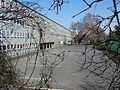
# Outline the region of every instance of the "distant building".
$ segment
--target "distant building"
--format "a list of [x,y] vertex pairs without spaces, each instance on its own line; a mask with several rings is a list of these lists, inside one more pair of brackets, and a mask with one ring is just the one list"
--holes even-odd
[[75,37],[78,35],[78,30],[70,30],[71,32],[71,34],[73,42],[75,41]]
[[70,30],[73,38],[74,37],[77,35],[78,35],[78,30]]

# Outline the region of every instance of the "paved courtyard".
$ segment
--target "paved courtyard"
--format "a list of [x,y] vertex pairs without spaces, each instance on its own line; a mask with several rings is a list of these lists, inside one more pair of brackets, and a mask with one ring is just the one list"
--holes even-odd
[[[32,84],[41,83],[38,81],[41,81],[41,78],[40,78],[42,74],[40,73],[49,72],[46,70],[47,71],[42,70],[46,67],[42,64],[47,63],[46,65],[50,66],[51,65],[55,66],[55,68],[53,67],[52,77],[51,81],[52,83],[52,87],[65,90],[84,90],[84,89],[79,87],[82,85],[85,85],[84,82],[92,82],[92,79],[87,80],[88,75],[88,71],[86,70],[82,71],[78,70],[80,69],[80,63],[85,59],[84,50],[85,52],[85,47],[81,45],[69,46],[65,45],[67,46],[61,46],[57,48],[45,50],[45,54],[44,52],[45,57],[42,57],[42,53],[38,53],[40,54],[36,57],[36,55],[31,56],[19,59],[20,60],[16,61],[16,65],[19,70],[21,73],[21,74],[20,78],[23,79],[28,80],[31,76],[29,84],[32,85]],[[91,50],[91,46],[87,48],[87,59],[93,56],[94,55],[94,58],[96,60],[100,60],[101,58],[101,51],[96,50],[95,52],[95,56],[94,54],[94,50]]]

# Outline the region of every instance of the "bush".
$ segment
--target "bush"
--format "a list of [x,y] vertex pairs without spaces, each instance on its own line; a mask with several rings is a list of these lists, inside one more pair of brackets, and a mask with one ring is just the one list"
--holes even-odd
[[97,44],[96,49],[101,50],[106,50],[107,49],[107,45],[104,43],[98,45]]

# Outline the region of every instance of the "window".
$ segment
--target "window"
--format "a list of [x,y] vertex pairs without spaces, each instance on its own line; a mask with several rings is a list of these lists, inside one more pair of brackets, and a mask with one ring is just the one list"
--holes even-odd
[[0,51],[2,51],[2,45],[0,45]]
[[16,23],[16,20],[14,18],[14,23]]
[[0,37],[5,37],[5,31],[4,30],[0,30]]
[[25,37],[27,38],[27,33],[25,33]]
[[27,34],[27,38],[31,37],[30,36],[28,32]]
[[33,43],[33,46],[35,46],[35,43]]
[[10,23],[14,23],[14,20],[10,20]]
[[14,37],[16,37],[16,32],[14,32]]
[[3,45],[3,50],[6,50],[6,45]]
[[1,0],[1,2],[5,2],[5,0]]
[[8,49],[10,49],[10,45],[8,43],[7,48]]
[[23,45],[23,49],[25,47],[24,43]]
[[19,32],[17,32],[17,36],[19,39]]
[[22,39],[22,32],[20,32],[20,36]]
[[2,0],[1,1],[2,8],[6,7],[5,6],[5,2],[6,1]]
[[7,1],[6,4],[7,9],[10,5]]
[[24,21],[20,20],[20,25],[24,26]]
[[5,33],[6,34],[4,30],[2,32],[2,36],[5,37]]
[[19,48],[19,43],[17,46],[18,50]]
[[28,44],[26,44],[26,47],[28,47]]
[[5,8],[6,6],[6,8],[10,6],[9,1],[9,0],[4,1],[6,0],[1,0],[2,9],[3,8]]
[[17,24],[20,24],[20,22],[21,21],[17,20]]
[[2,30],[0,30],[0,39],[2,36]]
[[10,36],[10,32],[8,30],[6,35],[7,35],[8,38]]
[[13,44],[13,49],[17,48],[16,47],[16,44]]
[[23,32],[23,39],[25,35]]
[[24,21],[22,21],[22,25],[24,28],[25,24]]
[[22,48],[22,43],[20,46],[21,50]]
[[13,49],[13,45],[11,45],[11,49]]

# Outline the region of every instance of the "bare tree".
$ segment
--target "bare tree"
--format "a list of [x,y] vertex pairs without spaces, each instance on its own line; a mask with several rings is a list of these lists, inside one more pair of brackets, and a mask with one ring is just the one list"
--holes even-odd
[[[99,83],[99,81],[97,81],[97,77],[99,77],[101,81],[100,82],[104,83],[106,86],[103,87],[107,87],[106,90],[119,90],[120,88],[120,67],[119,62],[120,64],[119,60],[120,62],[119,55],[120,53],[117,51],[119,51],[119,47],[116,46],[116,52],[110,50],[110,48],[106,48],[106,50],[104,51],[102,51],[102,53],[101,57],[106,57],[106,59],[101,58],[101,60],[99,61],[97,61],[94,59],[96,55],[96,48],[94,48],[98,45],[102,45],[104,43],[100,42],[97,42],[93,43],[93,49],[89,51],[89,47],[87,44],[85,47],[85,52],[83,54],[85,58],[85,59],[81,60],[84,62],[82,63],[80,63],[80,70],[86,70],[86,69],[90,71],[90,75],[87,77],[92,76],[94,76],[96,80],[95,80],[96,82],[94,83]],[[89,28],[89,30],[93,30],[95,33],[98,32],[98,27],[99,29],[100,25],[104,25],[103,24],[105,25],[102,27],[101,26],[102,31],[110,30],[109,31],[109,38],[106,38],[109,40],[113,40],[111,39],[112,37],[112,24],[114,21],[115,20],[117,25],[119,26],[117,27],[120,27],[119,18],[119,14],[120,12],[117,7],[120,3],[120,1],[118,0],[112,0],[113,2],[113,8],[112,5],[109,9],[113,14],[107,17],[98,16],[96,16],[101,18],[96,22],[94,23],[93,24],[91,28]],[[89,7],[86,7],[86,8],[75,15],[74,14],[73,18],[82,13],[87,11],[88,9],[92,8],[93,5],[97,3],[99,3],[105,0],[94,0],[93,2],[89,3],[89,1],[85,0],[83,0],[83,4],[84,3]],[[90,19],[91,16],[89,15],[90,16],[83,18],[87,20],[84,20],[84,22],[90,21],[91,22],[95,22]],[[89,52],[92,51],[93,54],[90,58],[89,55],[86,54]],[[93,37],[93,32],[92,32],[90,37]],[[105,24],[104,23],[104,21],[107,21],[107,24]],[[111,43],[109,46],[110,47],[112,47]],[[109,43],[110,42],[105,43],[108,45]],[[85,90],[90,90],[86,88],[85,88]],[[86,27],[91,25],[90,24],[86,26]],[[94,90],[99,90],[98,88]],[[98,33],[97,36],[99,36]],[[88,57],[89,59],[89,60],[87,59]],[[106,40],[106,39],[102,39],[105,40]],[[84,34],[83,36],[85,36]],[[94,38],[95,40],[95,37]]]
[[[44,20],[40,17],[38,17],[32,9],[30,10],[27,9],[22,7],[19,8],[14,5],[16,4],[12,2],[12,4],[8,5],[6,4],[8,8],[6,10],[6,8],[2,11],[0,11],[0,19],[2,23],[3,23],[1,27],[6,28],[10,28],[6,26],[9,25],[6,21],[12,20],[21,24],[24,25],[24,22],[21,22],[28,20],[27,26],[33,26],[31,27],[37,30],[36,33],[39,33],[38,38],[40,39],[36,40],[33,33],[30,34],[30,37],[33,37],[29,40],[31,41],[31,39],[34,40],[35,43],[37,43],[37,48],[30,54],[32,55],[27,57],[26,69],[24,73],[21,74],[25,75],[28,68],[29,61],[31,60],[34,53],[35,53],[35,55],[34,66],[30,75],[28,79],[23,83],[23,81],[19,81],[18,79],[18,83],[15,83],[19,86],[26,86],[30,80],[30,79],[32,76],[36,67],[36,63],[38,59],[38,55],[39,56],[43,59],[40,60],[40,62],[43,66],[43,68],[40,74],[41,79],[40,77],[39,83],[37,86],[38,88],[45,87],[50,87],[52,79],[53,81],[54,79],[52,76],[53,71],[55,67],[56,66],[64,60],[64,54],[66,52],[61,52],[58,54],[49,53],[51,54],[55,57],[57,57],[52,61],[54,62],[49,62],[47,57],[44,51],[44,49],[42,45],[40,44],[44,42],[43,36],[45,35],[43,33],[46,27],[46,24]],[[93,76],[95,79],[95,83],[106,84],[103,86],[107,88],[107,90],[119,90],[120,88],[120,76],[119,53],[117,52],[112,52],[108,49],[101,53],[101,59],[102,60],[98,61],[95,59],[96,53],[96,46],[99,45],[104,44],[101,42],[95,42],[92,46],[91,50],[90,48],[89,50],[89,45],[85,45],[85,49],[82,56],[85,58],[80,61],[84,61],[82,63],[78,63],[80,64],[80,69],[78,70],[88,70],[90,73],[88,77]],[[118,27],[120,26],[119,21],[119,15],[120,11],[117,9],[117,5],[119,5],[120,3],[120,1],[113,0],[113,6],[115,7],[111,7],[113,10],[113,15],[106,17],[99,16],[101,19],[98,21],[95,20],[95,22],[89,29],[89,30],[93,30],[97,33],[100,27],[100,25],[104,23],[104,21],[107,21],[107,25],[106,23],[102,28],[102,31],[106,31],[108,29],[110,32],[110,37],[109,37],[111,40],[111,34],[112,28],[111,30],[113,20],[116,20],[117,22]],[[89,3],[88,1],[84,0],[83,1],[87,6],[85,9],[73,16],[74,17],[75,17],[86,11],[91,8],[95,4],[101,2],[105,0],[94,0],[93,2]],[[57,13],[59,12],[59,8],[61,11],[61,6],[63,5],[64,1],[65,0],[54,0],[52,5],[50,6],[50,10],[53,9],[57,9]],[[31,6],[33,6],[37,4],[35,3],[30,4],[32,3],[26,2]],[[11,29],[10,27],[11,32],[15,30],[14,24]],[[43,54],[39,55],[39,51],[41,47],[42,49],[42,53]],[[16,62],[13,66],[18,64],[17,61],[21,61],[18,59],[21,57],[17,58]],[[88,56],[88,52],[91,52],[92,56],[90,57]],[[8,55],[2,58],[4,58],[6,57],[8,61],[9,59]],[[86,34],[85,33],[81,39],[82,40],[84,36],[85,37],[88,32]],[[17,53],[15,49],[13,47],[13,51]],[[3,51],[1,56],[5,56],[4,55]],[[58,62],[58,58],[57,58],[58,56],[60,60]],[[6,37],[5,39],[6,41],[10,41],[11,40],[6,40]],[[30,44],[29,46],[28,44],[29,48],[31,48]],[[15,71],[11,69],[10,73],[12,70],[13,72]],[[100,80],[97,80],[97,78],[100,78]],[[6,83],[5,83],[5,85],[10,85]],[[11,15],[14,13],[14,16]],[[89,20],[92,22],[94,21]],[[6,74],[6,70],[5,73],[3,74]],[[4,7],[4,2],[3,5]],[[88,82],[87,85],[89,84]]]
[[75,22],[71,24],[71,29],[75,30],[79,30],[77,31],[79,32],[78,35],[75,37],[76,39],[80,44],[81,41],[88,42],[93,42],[94,43],[98,41],[103,40],[106,38],[106,34],[105,33],[101,27],[95,24],[99,23],[100,19],[101,18],[96,17],[89,13],[85,15],[82,20]]
[[[89,46],[87,45],[85,46],[85,50],[84,55],[85,59],[81,61],[83,61],[84,62],[80,64],[81,66],[80,70],[84,70],[86,69],[90,71],[90,75],[92,75],[96,78],[93,79],[97,79],[97,77],[99,77],[101,81],[100,82],[105,83],[106,83],[107,86],[105,86],[107,90],[119,90],[120,88],[120,84],[119,86],[120,81],[120,77],[119,79],[120,74],[119,55],[120,53],[116,51],[117,52],[111,52],[107,47],[106,50],[102,52],[102,56],[100,57],[106,57],[106,59],[101,58],[101,60],[100,61],[96,61],[94,58],[96,54],[96,49],[94,48],[98,45],[102,45],[102,43],[98,42],[99,43],[94,43],[93,46],[93,54],[90,58],[87,54],[88,51],[89,53],[89,50],[87,50]],[[117,20],[116,21],[119,28],[120,23],[119,25],[119,15],[120,11],[117,9],[117,5],[119,5],[119,0],[118,1],[114,0],[113,1],[113,7],[111,7],[113,11],[112,11],[113,13],[114,14],[107,17],[103,18],[105,17],[99,16],[101,19],[95,24],[94,25],[90,30],[93,30],[94,27],[94,31],[96,32],[101,24],[105,22],[103,21],[108,21],[108,23],[103,26],[105,27],[102,27],[103,31],[109,30],[110,33],[109,40],[111,40],[111,34],[112,28],[111,30],[112,26],[113,20]],[[82,11],[72,17],[75,17],[80,14],[86,11],[91,8],[92,8],[93,4],[102,2],[103,1],[105,0],[94,0],[93,2],[89,3],[88,1],[84,0],[83,1],[88,7]],[[95,80],[97,81],[94,83],[99,83],[99,81]],[[98,28],[95,28],[97,26]],[[86,59],[89,58],[89,60]],[[100,89],[95,89],[98,90]],[[87,90],[86,88],[85,90]],[[119,47],[118,48],[119,50]]]
[[84,28],[84,24],[82,22],[78,21],[76,22],[72,22],[70,26],[70,29],[75,30],[82,30]]
[[[50,32],[51,24],[44,19],[43,16],[36,12],[34,9],[41,10],[41,8],[37,3],[33,2],[24,2],[22,3],[18,1],[14,0],[9,3],[3,1],[2,4],[2,10],[0,10],[0,30],[1,28],[0,34],[2,39],[0,39],[0,44],[3,45],[4,45],[4,40],[7,44],[7,46],[0,46],[1,50],[0,51],[0,62],[1,60],[0,69],[1,74],[0,75],[1,87],[8,86],[21,87],[28,86],[34,86],[38,89],[43,88],[51,88],[54,82],[56,83],[53,76],[52,75],[54,70],[57,65],[61,63],[64,59],[64,53],[66,52],[60,52],[57,54],[52,53],[44,49],[48,48],[46,47],[52,47],[53,43],[50,43],[50,46],[48,46],[45,42],[45,38],[44,40],[46,30],[49,30],[46,32]],[[38,61],[41,65],[41,67],[38,72],[39,72],[39,78],[36,84],[35,80],[31,82],[31,79],[35,72],[36,66],[38,63]],[[14,44],[12,44],[18,41],[14,41],[15,39],[16,38],[23,38],[25,39],[19,44],[18,45]],[[25,64],[24,70],[22,71],[18,69],[24,68],[20,66],[21,62],[23,63],[21,64]],[[20,29],[22,30],[26,29],[26,33],[23,34],[22,31],[18,32],[16,31]],[[7,36],[4,34],[4,30],[8,30],[9,28],[8,36]],[[30,71],[29,65],[32,61],[33,62],[33,66]],[[26,50],[23,55],[22,48],[23,48]],[[54,57],[49,60],[49,56]],[[13,33],[15,35],[15,38],[12,37]],[[7,50],[6,52],[6,47],[11,50]],[[48,33],[52,35],[54,34],[52,33]],[[28,76],[27,79],[24,77]],[[20,49],[15,49],[18,48]],[[27,54],[26,52],[27,50]],[[29,72],[29,76],[28,74]]]

